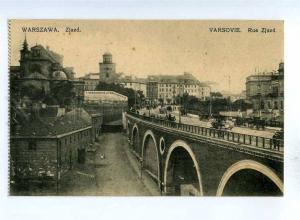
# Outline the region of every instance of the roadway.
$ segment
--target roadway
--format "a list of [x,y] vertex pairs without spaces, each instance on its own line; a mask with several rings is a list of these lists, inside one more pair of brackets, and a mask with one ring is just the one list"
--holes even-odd
[[129,158],[128,152],[129,148],[129,144],[126,136],[120,133],[104,133],[100,138],[99,143],[101,144],[96,145],[97,149],[96,155],[94,160],[96,167],[95,173],[97,185],[97,190],[96,195],[115,196],[147,196],[151,194],[142,181],[140,180],[138,175],[132,164],[131,158]]
[[119,132],[117,133],[103,133],[99,138],[99,142],[94,143],[93,147],[90,148],[94,151],[88,151],[85,164],[76,166],[67,176],[65,176],[60,190],[59,195],[94,196],[144,196],[161,195],[156,186],[150,178],[146,178],[144,174],[142,180],[140,177],[140,170],[138,161],[131,152],[129,143],[125,134]]
[[[232,132],[249,135],[262,137],[267,138],[272,138],[276,131],[271,129],[259,130],[249,128],[245,127],[238,127],[236,126],[230,129],[231,133]],[[181,123],[186,124],[202,127],[209,128],[211,128],[211,122],[207,121],[200,121],[198,116],[196,115],[191,114],[187,114],[187,116],[181,116]],[[158,108],[150,110],[150,114],[160,115],[165,118],[165,114],[160,114]],[[149,110],[144,109],[140,109],[142,110],[139,110],[139,114],[144,114],[144,112],[146,116],[149,116]],[[176,117],[176,122],[180,121],[179,120],[179,113],[178,111],[174,111],[170,113]]]

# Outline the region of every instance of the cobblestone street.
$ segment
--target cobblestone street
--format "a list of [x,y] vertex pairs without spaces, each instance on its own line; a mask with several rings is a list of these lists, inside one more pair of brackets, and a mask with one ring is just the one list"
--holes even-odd
[[103,196],[146,196],[153,195],[153,190],[149,190],[149,186],[152,187],[151,182],[144,186],[148,179],[144,178],[142,182],[139,177],[139,170],[137,161],[130,152],[127,137],[121,133],[105,133],[100,136],[99,141],[94,144],[95,152],[88,152],[85,165],[77,167],[73,170],[65,177],[60,190],[60,195],[87,195],[94,196],[92,195]]

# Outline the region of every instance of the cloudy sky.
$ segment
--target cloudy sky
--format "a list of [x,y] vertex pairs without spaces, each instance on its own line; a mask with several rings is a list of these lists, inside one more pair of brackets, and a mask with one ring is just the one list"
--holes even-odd
[[[41,44],[64,56],[64,66],[73,66],[78,77],[90,72],[99,72],[99,63],[102,59],[102,54],[107,51],[113,53],[113,60],[117,65],[117,72],[144,77],[149,74],[181,74],[186,71],[193,74],[201,81],[213,81],[217,83],[216,88],[220,90],[229,90],[234,93],[241,92],[245,87],[245,80],[247,76],[254,73],[255,69],[270,71],[276,69],[279,62],[284,60],[283,47],[283,21],[195,21],[159,21],[101,20],[96,21],[90,20],[68,20],[12,20],[10,24],[11,54],[11,65],[19,65],[19,53],[25,35],[21,27],[56,27],[59,33],[47,33],[27,32],[27,39],[30,46]],[[240,27],[241,33],[212,33],[208,30],[215,27]],[[259,28],[259,32],[262,27],[275,28],[276,33],[249,33],[248,28]],[[70,33],[65,32],[66,27],[80,27],[81,33]],[[229,88],[229,75],[231,80]]]

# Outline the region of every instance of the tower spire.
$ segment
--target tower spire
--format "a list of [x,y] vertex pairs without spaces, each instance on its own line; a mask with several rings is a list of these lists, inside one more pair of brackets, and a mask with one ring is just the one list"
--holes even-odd
[[23,50],[28,50],[28,46],[26,34],[25,32],[25,38],[23,44]]

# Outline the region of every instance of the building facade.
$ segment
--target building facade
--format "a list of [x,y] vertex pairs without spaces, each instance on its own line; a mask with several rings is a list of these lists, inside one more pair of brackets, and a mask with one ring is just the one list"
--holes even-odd
[[247,100],[253,104],[253,110],[262,113],[270,113],[274,116],[282,116],[284,109],[284,62],[280,63],[277,71],[267,73],[259,74],[252,75],[247,77],[246,82],[246,96]]
[[211,91],[210,87],[204,83],[200,83],[193,75],[188,73],[185,73],[181,75],[153,75],[148,77],[147,88],[147,98],[154,100],[161,100],[165,103],[170,104],[176,102],[176,97],[181,96],[185,93],[189,94],[190,96],[194,96],[200,99],[204,100],[210,96]]
[[139,78],[131,76],[126,76],[124,77],[119,79],[119,84],[121,84],[124,88],[128,88],[132,89],[136,91],[141,91],[144,95],[145,97],[147,94],[147,86],[146,79],[142,78]]
[[100,78],[100,74],[98,73],[89,73],[84,76],[79,78],[81,80],[84,82],[84,91],[94,91],[98,85],[99,83]]
[[90,116],[87,112],[82,109],[75,109],[67,113],[60,112],[60,117],[54,117],[59,113],[57,108],[54,116],[53,111],[49,111],[46,116],[41,113],[37,114],[33,117],[29,117],[27,121],[23,121],[14,131],[11,135],[10,140],[10,179],[16,185],[25,183],[38,182],[50,182],[57,183],[66,172],[74,167],[78,163],[84,163],[85,153],[87,148],[101,132],[102,115],[96,115]]

